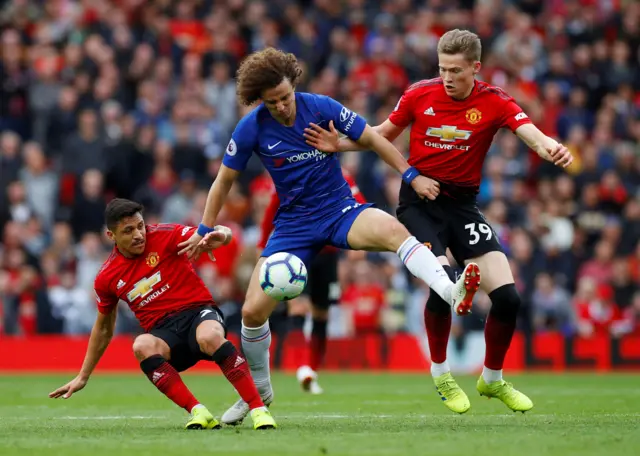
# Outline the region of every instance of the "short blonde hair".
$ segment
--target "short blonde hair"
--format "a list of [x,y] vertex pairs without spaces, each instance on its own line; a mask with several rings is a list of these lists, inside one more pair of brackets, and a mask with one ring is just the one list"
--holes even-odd
[[447,32],[441,37],[438,43],[437,50],[438,54],[447,54],[451,55],[456,54],[464,54],[465,58],[470,61],[480,61],[482,49],[480,38],[474,33],[467,30],[454,29]]

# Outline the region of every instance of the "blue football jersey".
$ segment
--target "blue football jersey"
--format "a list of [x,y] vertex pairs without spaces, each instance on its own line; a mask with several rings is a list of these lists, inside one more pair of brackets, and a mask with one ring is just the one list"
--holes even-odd
[[333,120],[335,129],[357,142],[366,127],[366,121],[356,113],[351,111],[338,102],[327,96],[305,93],[296,93],[296,117],[294,125],[290,127],[281,124],[273,118],[266,107],[262,104],[241,119],[233,133],[223,160],[224,165],[238,171],[244,170],[252,153],[256,153],[273,179],[281,203],[276,220],[288,219],[312,214],[325,209],[329,209],[352,197],[350,188],[343,176],[337,154],[326,154],[306,144],[303,134],[311,121],[328,130],[329,121]]

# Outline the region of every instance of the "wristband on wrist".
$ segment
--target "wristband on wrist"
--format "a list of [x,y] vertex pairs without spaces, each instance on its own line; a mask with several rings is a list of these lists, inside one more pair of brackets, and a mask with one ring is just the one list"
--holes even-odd
[[410,185],[413,180],[420,175],[420,172],[414,167],[409,167],[402,175],[402,179],[406,184]]
[[215,231],[215,227],[212,228],[207,226],[202,223],[200,223],[197,230],[197,234],[203,237],[207,234],[211,232]]

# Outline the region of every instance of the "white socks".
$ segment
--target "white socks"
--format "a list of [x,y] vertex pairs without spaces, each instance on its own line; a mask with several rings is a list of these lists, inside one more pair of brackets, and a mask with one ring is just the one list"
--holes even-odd
[[448,303],[451,304],[451,289],[453,285],[442,265],[431,251],[417,240],[413,235],[404,241],[398,250],[397,254],[412,274],[425,282],[428,286]]
[[482,375],[484,379],[487,384],[490,383],[502,380],[502,370],[494,370],[490,369],[485,366],[483,368]]
[[241,335],[242,349],[249,365],[252,377],[257,388],[261,395],[271,389],[270,376],[270,358],[269,349],[271,342],[271,334],[268,320],[263,325],[257,328],[252,328],[246,327],[242,322]]
[[450,368],[447,361],[443,361],[445,362],[439,363],[432,362],[431,367],[431,372],[433,378],[438,377],[447,373],[450,372]]

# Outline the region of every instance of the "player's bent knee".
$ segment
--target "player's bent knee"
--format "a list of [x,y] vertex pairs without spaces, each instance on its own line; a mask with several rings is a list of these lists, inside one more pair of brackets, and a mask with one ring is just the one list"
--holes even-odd
[[162,340],[150,334],[142,334],[135,338],[132,349],[133,347],[134,354],[139,361],[141,361],[152,356],[160,355],[166,358],[169,358],[168,348]]
[[382,247],[389,251],[396,252],[405,240],[411,236],[406,227],[393,217],[389,216],[379,227],[376,234],[381,243]]
[[268,296],[267,296],[259,286],[255,287],[250,286],[244,301],[242,308],[242,321],[245,326],[251,328],[256,328],[261,326],[267,321],[278,302]]
[[199,326],[196,332],[196,340],[201,351],[206,354],[211,355],[217,351],[226,341],[224,331],[224,329],[221,324],[215,321],[208,321],[210,324],[203,327],[203,323]]
[[272,311],[269,305],[268,307],[257,305],[252,302],[246,301],[242,309],[242,319],[243,323],[246,327],[253,328],[257,328],[263,325],[268,319]]
[[500,287],[489,293],[489,297],[492,303],[492,307],[490,312],[492,316],[500,320],[506,321],[515,319],[517,317],[521,303],[521,299],[519,294],[516,289],[515,284],[511,283]]

